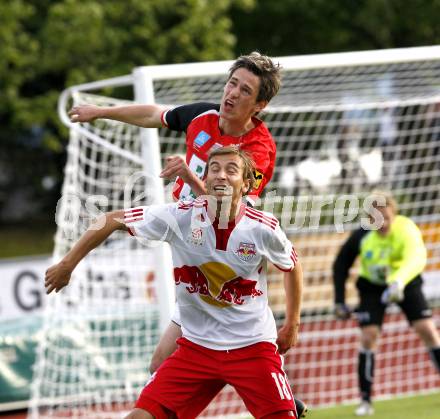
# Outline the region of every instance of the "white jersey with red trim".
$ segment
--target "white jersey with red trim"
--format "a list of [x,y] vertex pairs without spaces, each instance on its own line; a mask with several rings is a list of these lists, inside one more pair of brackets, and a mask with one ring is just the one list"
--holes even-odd
[[[241,149],[249,153],[255,164],[255,170],[254,174],[256,181],[255,188],[248,194],[248,199],[255,201],[272,177],[275,163],[276,149],[275,143],[266,125],[257,118],[251,118],[255,127],[240,137],[236,137],[222,134],[219,127],[219,104],[201,102],[193,104],[180,106],[166,111],[162,114],[162,124],[172,130],[186,132],[186,162],[192,171],[201,179],[203,176],[209,152],[217,148],[232,145],[239,145]],[[195,198],[189,185],[185,184],[181,178],[177,178],[173,191],[174,200]]]
[[162,240],[170,243],[172,251],[177,300],[179,307],[183,336],[195,343],[211,349],[220,350],[235,349],[263,341],[275,343],[277,336],[275,321],[268,303],[267,290],[267,264],[268,260],[284,272],[292,270],[297,260],[297,255],[291,243],[281,229],[276,218],[271,214],[242,205],[236,222],[211,221],[208,216],[206,200],[197,199],[193,201],[181,201],[171,204],[135,208],[125,211],[125,222],[132,235],[151,240]]

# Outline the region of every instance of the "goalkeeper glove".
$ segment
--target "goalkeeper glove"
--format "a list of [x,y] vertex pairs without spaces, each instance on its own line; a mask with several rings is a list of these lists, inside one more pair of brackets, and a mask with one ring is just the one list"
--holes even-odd
[[346,320],[350,318],[351,316],[351,311],[349,307],[344,303],[336,303],[334,309],[334,313],[336,318],[342,320]]
[[400,281],[396,281],[392,283],[383,291],[381,298],[381,303],[385,305],[392,302],[397,303],[402,301],[404,297],[404,283],[403,285]]

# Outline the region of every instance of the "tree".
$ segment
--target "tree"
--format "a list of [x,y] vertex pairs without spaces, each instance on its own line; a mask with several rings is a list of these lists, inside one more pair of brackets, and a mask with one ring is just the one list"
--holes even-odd
[[433,45],[440,43],[440,28],[437,21],[440,13],[440,1],[436,0],[289,0],[280,1],[258,0],[253,10],[234,9],[232,15],[237,42],[236,53],[255,49],[273,55],[294,55],[349,51]]
[[0,195],[0,205],[20,188],[32,188],[34,197],[39,189],[42,196],[50,194],[41,190],[41,181],[44,176],[57,174],[61,177],[64,160],[64,147],[67,131],[60,123],[56,110],[56,103],[61,90],[70,85],[129,74],[135,66],[154,64],[226,59],[232,58],[235,39],[231,32],[231,21],[227,13],[232,6],[237,8],[250,6],[253,0],[217,0],[213,2],[206,0],[105,0],[0,0],[0,40],[2,55],[0,62],[0,121],[2,128],[0,132],[0,144],[1,150],[0,167],[4,174],[0,179],[0,184],[4,193]]

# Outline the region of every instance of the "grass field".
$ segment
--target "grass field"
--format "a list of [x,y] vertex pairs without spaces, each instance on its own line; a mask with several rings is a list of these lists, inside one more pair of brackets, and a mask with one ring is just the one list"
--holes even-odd
[[[440,393],[436,393],[431,395],[401,398],[402,397],[384,401],[378,401],[374,402],[375,414],[370,418],[375,419],[440,419]],[[354,415],[355,405],[342,406],[324,409],[312,409],[307,416],[307,419],[352,419],[357,417]]]
[[[432,395],[400,398],[395,398],[391,400],[375,402],[375,414],[369,418],[374,419],[440,419],[440,392]],[[355,405],[344,406],[325,409],[312,409],[308,414],[306,419],[352,419],[357,418],[354,414]],[[0,419],[25,419],[27,411],[22,411],[14,414],[10,413],[4,413],[0,412]]]

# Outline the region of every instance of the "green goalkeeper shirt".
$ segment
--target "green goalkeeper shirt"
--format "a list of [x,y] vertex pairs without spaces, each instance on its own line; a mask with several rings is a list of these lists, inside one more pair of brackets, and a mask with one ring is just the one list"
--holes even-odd
[[361,259],[360,276],[376,284],[385,285],[398,280],[406,285],[412,280],[422,273],[427,261],[427,253],[420,230],[413,221],[406,217],[398,214],[393,221],[389,233],[384,236],[380,235],[377,231],[370,231],[363,238],[360,244],[360,253]]

